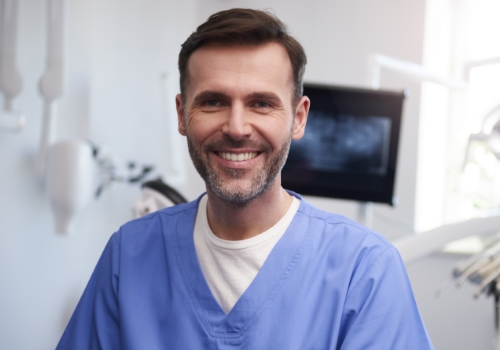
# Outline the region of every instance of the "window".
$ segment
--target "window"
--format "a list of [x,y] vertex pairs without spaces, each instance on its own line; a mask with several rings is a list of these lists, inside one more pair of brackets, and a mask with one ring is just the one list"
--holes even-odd
[[[500,104],[500,61],[499,63],[478,67],[471,69],[469,89],[465,91],[456,91],[431,83],[422,83],[421,116],[419,134],[419,153],[417,181],[416,230],[420,232],[446,223],[460,221],[473,217],[487,215],[500,208],[500,163],[488,149],[487,144],[479,141],[471,143],[465,167],[466,151],[469,135],[480,131],[484,116],[493,108]],[[500,0],[428,0],[426,11],[426,27],[423,65],[443,75],[463,79],[465,66],[468,62],[500,57],[500,22],[497,17],[500,12]],[[495,113],[484,126],[488,133],[500,118],[500,113]]]

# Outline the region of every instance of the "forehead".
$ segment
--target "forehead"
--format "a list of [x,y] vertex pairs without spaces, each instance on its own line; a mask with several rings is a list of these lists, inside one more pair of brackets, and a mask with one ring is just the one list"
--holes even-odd
[[261,90],[270,90],[278,94],[282,94],[284,99],[292,95],[292,66],[287,51],[282,45],[275,43],[268,43],[263,45],[253,46],[226,46],[213,44],[202,47],[193,52],[188,62],[189,82],[187,89],[188,98],[208,89],[227,90],[237,93],[254,92]]

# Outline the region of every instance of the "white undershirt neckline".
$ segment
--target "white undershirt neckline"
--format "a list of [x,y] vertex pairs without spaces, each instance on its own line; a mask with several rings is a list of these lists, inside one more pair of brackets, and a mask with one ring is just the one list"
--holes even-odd
[[247,239],[236,241],[223,240],[213,234],[209,226],[207,218],[207,194],[200,199],[194,229],[194,243],[199,263],[206,281],[215,298],[225,312],[229,313],[239,298],[252,282],[272,250],[289,226],[300,205],[300,200],[294,196],[291,205],[283,217],[272,227],[258,235]]

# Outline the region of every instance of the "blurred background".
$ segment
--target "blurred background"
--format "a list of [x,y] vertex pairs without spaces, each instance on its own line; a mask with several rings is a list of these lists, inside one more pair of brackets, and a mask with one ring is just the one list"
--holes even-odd
[[[67,0],[63,2],[63,49],[57,52],[63,57],[63,93],[48,104],[53,107],[53,140],[92,140],[94,153],[101,152],[101,163],[112,164],[124,178],[148,165],[189,200],[193,200],[204,191],[204,186],[190,161],[184,139],[176,135],[176,118],[173,101],[177,88],[177,58],[181,44],[195,28],[214,12],[234,7],[269,9],[285,22],[308,54],[305,82],[370,88],[371,71],[369,57],[376,53],[417,64],[443,76],[462,79],[465,63],[499,56],[500,2],[493,0],[307,0]],[[41,77],[46,73],[50,31],[48,12],[49,1],[19,0],[16,19],[16,67],[22,77],[22,88],[12,101],[12,108],[23,113],[26,125],[13,128],[12,115],[4,113],[0,137],[0,349],[12,350],[54,349],[111,234],[133,217],[132,208],[141,193],[140,185],[131,181],[108,181],[97,199],[92,196],[75,217],[74,228],[68,233],[57,233],[46,183],[36,170],[48,97],[39,88]],[[392,241],[450,223],[496,214],[500,203],[498,163],[479,145],[467,150],[469,135],[480,132],[484,115],[500,102],[500,64],[495,64],[471,70],[468,88],[460,90],[402,75],[388,69],[380,73],[380,88],[408,92],[404,107],[396,175],[397,205],[374,204],[372,227]],[[455,264],[474,251],[474,240],[461,248],[436,253],[407,266],[420,310],[436,349],[493,349],[494,312],[492,299],[485,296],[473,299],[474,286],[466,283],[460,290],[449,286],[436,297],[436,290],[448,279]],[[359,205],[353,201],[306,197],[313,205],[356,219]],[[135,170],[127,164],[130,160],[137,163]],[[8,1],[4,1],[2,9],[6,14]],[[10,19],[2,16],[3,25]]]

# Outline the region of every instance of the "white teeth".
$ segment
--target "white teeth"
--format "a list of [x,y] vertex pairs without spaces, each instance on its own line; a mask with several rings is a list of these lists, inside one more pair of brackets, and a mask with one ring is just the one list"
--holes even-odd
[[253,158],[256,157],[257,153],[255,152],[244,153],[240,153],[236,154],[236,153],[223,152],[219,152],[218,155],[222,158],[226,160],[229,160],[237,162],[248,160]]

